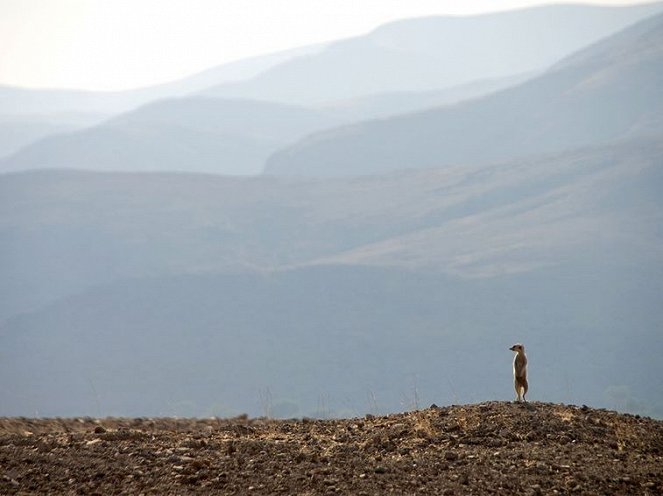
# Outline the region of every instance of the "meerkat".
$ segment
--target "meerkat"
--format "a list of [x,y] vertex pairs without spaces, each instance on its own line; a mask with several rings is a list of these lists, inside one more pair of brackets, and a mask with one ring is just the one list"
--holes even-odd
[[527,358],[525,354],[525,350],[523,344],[518,343],[509,348],[509,349],[516,352],[513,363],[514,385],[517,397],[516,396],[516,401],[526,401],[525,396],[528,390],[527,373]]

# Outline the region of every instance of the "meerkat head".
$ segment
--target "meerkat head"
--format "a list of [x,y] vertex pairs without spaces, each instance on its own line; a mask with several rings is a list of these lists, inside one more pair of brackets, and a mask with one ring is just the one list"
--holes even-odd
[[524,352],[524,346],[518,342],[511,347],[509,349],[515,352]]

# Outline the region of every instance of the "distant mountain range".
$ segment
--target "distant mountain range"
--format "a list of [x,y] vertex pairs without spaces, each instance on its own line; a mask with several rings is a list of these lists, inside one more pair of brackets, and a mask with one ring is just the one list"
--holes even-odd
[[[474,18],[416,20],[390,25],[375,32],[281,64],[241,84],[215,89],[215,95],[160,99],[116,116],[82,116],[107,120],[58,136],[43,137],[0,162],[0,415],[259,415],[267,402],[281,405],[284,416],[311,415],[324,403],[331,414],[346,415],[402,410],[418,404],[446,404],[512,398],[510,344],[524,341],[530,358],[530,399],[614,407],[617,394],[620,408],[662,418],[663,232],[663,15],[655,15],[589,46],[574,46],[558,59],[557,52],[626,20],[623,14],[659,9],[660,4],[630,9],[553,7]],[[490,43],[469,63],[469,53],[450,65],[445,85],[425,89],[439,74],[430,57],[449,57],[452,49],[440,42],[440,25],[460,50],[475,45],[482,26]],[[376,60],[399,62],[402,70],[419,62],[430,67],[399,79],[391,67],[375,71],[373,83],[353,62],[372,72]],[[546,71],[523,75],[517,69],[532,70],[536,51],[548,58]],[[289,89],[280,82],[284,74],[306,75]],[[298,97],[311,107],[271,101]],[[325,84],[332,67],[346,70]],[[250,99],[222,93],[242,89]],[[515,43],[521,51],[497,56]],[[542,24],[548,15],[555,36]],[[475,83],[448,86],[472,77]],[[265,174],[257,174],[271,153]],[[453,33],[462,27],[469,39]]]
[[352,122],[389,117],[401,114],[424,110],[434,107],[452,104],[486,95],[515,85],[530,79],[534,75],[529,73],[502,78],[481,80],[440,90],[389,92],[376,94],[344,100],[336,100],[312,107],[348,122]]
[[[25,146],[30,145],[44,138],[73,132],[99,123],[111,117],[161,99],[179,97],[194,93],[222,81],[234,81],[252,77],[272,66],[294,57],[316,52],[322,48],[322,44],[244,60],[215,67],[181,80],[142,89],[112,92],[96,92],[92,91],[27,89],[0,85],[0,158],[13,154]],[[117,143],[117,148],[121,147],[123,143]]]
[[[300,415],[314,410],[320,394],[360,415],[368,395],[375,394],[384,410],[396,410],[416,385],[427,402],[511,397],[508,345],[516,338],[530,345],[537,398],[606,405],[606,390],[626,385],[636,411],[655,411],[660,392],[650,379],[661,375],[660,336],[663,253],[660,233],[663,141],[660,137],[547,157],[479,167],[461,167],[336,180],[225,177],[199,175],[129,174],[44,171],[0,175],[0,223],[2,315],[7,319],[0,329],[0,374],[13,379],[1,382],[2,414],[68,415],[101,409],[110,414],[227,414],[238,409],[258,415],[260,390],[296,404]],[[571,379],[563,372],[572,362],[575,375]],[[473,366],[469,372],[464,366],[471,355]],[[630,344],[637,352],[623,353]]]
[[333,126],[341,121],[318,111],[275,103],[194,97],[188,98],[162,100],[111,119],[99,125],[79,131],[45,138],[0,161],[0,168],[7,170],[46,168],[72,168],[94,170],[154,171],[202,171],[229,174],[247,175],[260,173],[268,156],[278,149],[309,133]]
[[216,96],[265,99],[300,104],[311,104],[348,99],[386,92],[438,90],[486,79],[502,78],[545,69],[573,51],[590,44],[660,10],[661,4],[631,6],[625,9],[571,5],[559,5],[466,17],[433,17],[400,21],[385,25],[366,35],[330,44],[318,53],[284,62],[247,81],[224,84],[205,90],[205,95]]
[[[461,167],[403,172],[382,176],[328,180],[283,178],[235,178],[182,174],[100,174],[71,171],[40,171],[0,175],[2,243],[2,316],[10,316],[12,307],[24,311],[89,287],[121,278],[231,270],[267,271],[320,263],[385,265],[414,270],[434,270],[465,277],[527,271],[552,264],[598,234],[606,218],[621,225],[612,241],[648,239],[644,246],[657,246],[656,231],[633,231],[640,225],[627,219],[641,219],[650,203],[658,210],[657,188],[661,186],[659,161],[663,153],[659,136],[650,139],[480,167]],[[599,202],[605,202],[606,214],[595,213]],[[601,234],[604,240],[614,225]],[[587,196],[594,184],[599,189]]]
[[[322,46],[309,47],[225,65],[175,83],[128,92],[107,93],[27,90],[0,87],[0,114],[23,114],[19,123],[15,115],[5,122],[17,122],[13,128],[6,128],[7,144],[0,143],[0,170],[61,167],[86,168],[98,170],[175,170],[252,175],[262,170],[266,156],[322,128],[301,126],[301,133],[284,140],[271,140],[272,131],[263,136],[246,135],[240,118],[237,128],[218,136],[207,127],[215,108],[221,121],[237,115],[233,110],[223,116],[224,105],[211,103],[213,98],[233,99],[304,104],[327,115],[328,127],[415,111],[477,97],[508,87],[557,62],[560,58],[663,7],[657,4],[620,8],[557,6],[470,17],[444,17],[407,20],[387,25],[367,35]],[[134,125],[141,112],[134,107],[174,97],[206,98],[212,108],[204,110],[201,105],[163,102],[165,121],[160,123],[152,114],[149,131]],[[62,112],[100,112],[108,118],[128,110],[131,114],[88,130],[71,126]],[[173,126],[174,109],[182,109],[183,130]],[[290,128],[286,112],[277,126]],[[201,110],[199,117],[190,113],[193,108]]]
[[0,116],[0,157],[10,155],[40,139],[53,135],[67,133],[95,125],[106,119],[106,114],[87,113],[79,114],[80,113],[68,114],[64,113],[53,115],[12,115]]
[[50,89],[32,89],[0,85],[0,115],[6,116],[45,115],[84,113],[118,114],[159,99],[184,96],[204,90],[212,85],[251,78],[275,65],[282,63],[292,58],[315,53],[322,49],[325,45],[310,46],[242,60],[214,67],[177,81],[134,90],[112,92]]
[[663,15],[658,15],[596,44],[558,63],[543,75],[512,88],[457,105],[343,127],[316,134],[280,151],[267,161],[266,172],[273,174],[298,174],[322,176],[372,174],[397,169],[484,163],[608,142],[640,134],[655,134],[663,131]]

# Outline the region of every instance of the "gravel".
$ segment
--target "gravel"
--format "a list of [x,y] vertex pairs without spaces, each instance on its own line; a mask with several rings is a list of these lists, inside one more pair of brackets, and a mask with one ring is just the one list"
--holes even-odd
[[523,404],[492,402],[437,408],[399,414],[339,420],[292,419],[288,420],[250,419],[244,416],[232,419],[107,418],[55,419],[0,418],[0,494],[355,494],[359,495],[388,494],[597,494],[663,494],[663,421],[590,408],[542,403]]

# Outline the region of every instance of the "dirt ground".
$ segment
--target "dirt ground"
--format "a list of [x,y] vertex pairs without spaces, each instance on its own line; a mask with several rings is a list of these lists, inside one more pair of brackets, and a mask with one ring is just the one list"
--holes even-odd
[[388,416],[335,420],[200,419],[88,419],[0,419],[0,494],[357,494],[520,494],[663,494],[663,421],[580,407],[540,403],[520,404],[495,402],[430,409]]

